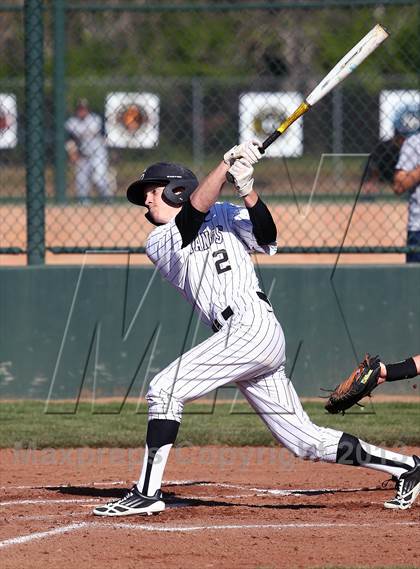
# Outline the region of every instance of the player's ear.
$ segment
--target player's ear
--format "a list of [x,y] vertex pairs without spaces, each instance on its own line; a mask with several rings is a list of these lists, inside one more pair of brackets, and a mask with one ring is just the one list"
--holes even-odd
[[162,201],[173,208],[178,209],[181,207],[182,207],[183,203],[181,203],[175,204],[168,199],[165,194],[165,192],[162,192],[161,197]]

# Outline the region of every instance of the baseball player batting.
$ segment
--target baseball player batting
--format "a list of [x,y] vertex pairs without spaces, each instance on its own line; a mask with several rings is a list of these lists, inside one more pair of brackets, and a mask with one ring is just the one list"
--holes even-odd
[[[159,513],[165,509],[161,488],[165,466],[172,446],[176,439],[185,403],[203,396],[224,385],[234,382],[277,440],[297,457],[376,469],[393,476],[397,481],[396,497],[384,504],[389,509],[406,509],[411,507],[420,490],[420,457],[408,456],[373,446],[347,433],[316,426],[304,411],[294,388],[285,372],[286,354],[283,330],[266,295],[262,291],[250,256],[252,252],[276,254],[276,227],[267,207],[254,189],[253,166],[262,156],[255,140],[234,147],[225,154],[223,160],[200,183],[190,170],[172,163],[156,163],[147,168],[138,180],[131,184],[126,193],[130,202],[147,208],[146,218],[156,226],[147,238],[146,253],[164,278],[174,286],[196,310],[204,322],[215,331],[213,335],[181,356],[154,377],[147,393],[149,416],[143,465],[138,483],[120,499],[97,507],[92,512],[99,516],[118,516]],[[234,180],[236,189],[243,202],[243,207],[218,201],[228,171]]]

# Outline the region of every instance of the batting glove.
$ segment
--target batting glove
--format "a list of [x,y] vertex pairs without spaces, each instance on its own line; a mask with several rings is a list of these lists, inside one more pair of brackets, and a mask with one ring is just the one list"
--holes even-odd
[[235,146],[225,153],[223,158],[225,163],[231,167],[236,159],[243,158],[251,165],[257,163],[261,159],[262,155],[259,149],[259,143],[256,139]]
[[246,196],[252,191],[253,187],[254,180],[253,175],[254,170],[252,166],[248,161],[243,158],[235,160],[233,164],[228,171],[233,178],[233,182],[237,191],[238,195],[242,198]]

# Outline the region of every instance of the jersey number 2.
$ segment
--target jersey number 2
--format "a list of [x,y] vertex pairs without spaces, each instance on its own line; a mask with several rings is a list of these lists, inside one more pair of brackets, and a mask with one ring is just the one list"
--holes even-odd
[[220,249],[222,250],[215,251],[212,256],[215,258],[220,256],[220,258],[215,261],[215,264],[218,275],[219,274],[226,272],[230,270],[231,270],[231,266],[228,264],[228,258],[227,251],[224,249]]

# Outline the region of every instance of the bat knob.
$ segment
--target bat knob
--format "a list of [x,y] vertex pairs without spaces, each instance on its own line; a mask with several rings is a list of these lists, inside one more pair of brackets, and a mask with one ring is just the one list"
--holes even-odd
[[227,172],[226,175],[226,179],[228,182],[233,184],[235,181],[234,176],[229,172]]

